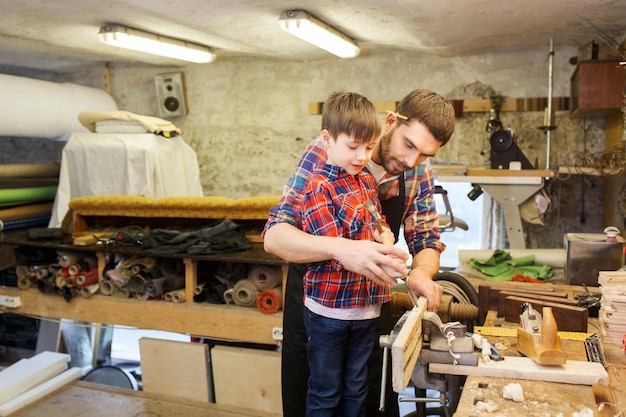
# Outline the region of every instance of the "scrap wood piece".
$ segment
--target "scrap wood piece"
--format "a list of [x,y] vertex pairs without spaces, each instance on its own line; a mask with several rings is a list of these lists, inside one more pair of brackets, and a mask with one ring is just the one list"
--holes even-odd
[[544,295],[537,293],[526,293],[515,290],[510,291],[499,291],[498,296],[498,305],[497,307],[498,317],[504,317],[506,310],[506,300],[510,297],[519,297],[537,300],[537,302],[550,302],[558,304],[573,306],[578,306],[578,301],[576,300],[565,297],[552,296],[552,294],[548,295]]
[[551,286],[539,286],[526,283],[513,283],[509,284],[499,283],[493,283],[489,284],[479,284],[479,304],[485,311],[498,309],[498,296],[500,291],[515,291],[527,293],[547,295],[553,297],[566,298],[568,293],[558,292]]
[[553,314],[557,323],[558,329],[562,331],[587,332],[588,324],[588,309],[581,307],[558,304],[550,302],[523,297],[509,296],[506,300],[505,320],[514,323],[519,323],[519,317],[521,313],[521,305],[525,302],[531,303],[535,310],[540,311],[545,307],[552,307]]
[[543,366],[536,363],[531,358],[508,356],[504,360],[488,364],[480,361],[477,366],[458,365],[434,363],[429,364],[429,371],[433,373],[472,376],[514,378],[582,385],[608,385],[609,380],[607,372],[601,363],[593,362],[568,360],[565,365],[549,366]]
[[38,385],[31,389],[26,391],[10,400],[0,404],[0,417],[5,417],[46,396],[63,386],[81,377],[82,375],[82,368],[74,367],[65,371]]
[[30,358],[22,359],[6,368],[0,372],[0,404],[42,383],[58,374],[66,369],[70,359],[68,354],[45,351]]
[[143,390],[148,393],[182,398],[190,400],[206,402],[211,401],[210,372],[208,362],[208,345],[201,343],[194,343],[142,337],[139,341],[143,386]]
[[423,341],[422,334],[422,319],[423,315],[426,310],[427,300],[423,297],[418,298],[418,305],[406,313],[406,319],[392,344],[391,350],[392,360],[392,382],[393,390],[398,393],[403,392],[407,387],[420,353]]

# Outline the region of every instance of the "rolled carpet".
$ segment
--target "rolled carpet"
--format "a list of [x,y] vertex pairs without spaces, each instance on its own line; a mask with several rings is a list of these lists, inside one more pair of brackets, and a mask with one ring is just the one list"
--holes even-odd
[[249,272],[248,279],[260,290],[270,289],[275,287],[282,282],[282,272],[280,267],[273,266],[267,265],[256,265],[251,268]]
[[275,288],[263,290],[258,294],[256,303],[259,311],[264,314],[274,314],[278,312],[282,307],[282,287],[275,287]]
[[250,280],[246,279],[242,279],[234,285],[232,294],[234,303],[240,306],[250,307],[255,305],[259,291],[256,287]]

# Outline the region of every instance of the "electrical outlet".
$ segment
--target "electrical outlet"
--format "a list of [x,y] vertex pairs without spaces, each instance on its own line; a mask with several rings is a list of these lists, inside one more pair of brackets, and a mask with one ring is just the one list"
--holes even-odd
[[274,327],[272,330],[272,337],[274,340],[281,341],[283,340],[283,331],[282,327]]
[[[21,306],[21,300],[19,296],[6,296],[0,295],[0,306],[10,308],[17,308]],[[281,330],[281,340],[282,338],[282,328]]]

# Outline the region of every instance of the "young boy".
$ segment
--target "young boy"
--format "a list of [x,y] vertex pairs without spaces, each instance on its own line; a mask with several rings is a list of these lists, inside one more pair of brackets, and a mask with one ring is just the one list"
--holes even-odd
[[[381,305],[390,299],[389,286],[374,283],[363,276],[344,269],[335,260],[309,264],[304,280],[304,321],[308,338],[307,353],[311,375],[309,380],[306,404],[307,417],[328,416],[350,417],[365,416],[367,361],[374,346],[375,318],[380,315]],[[364,203],[370,200],[380,213],[380,207],[375,180],[369,173],[362,171],[369,161],[382,129],[373,105],[367,98],[355,93],[333,93],[323,105],[321,138],[327,155],[326,162],[313,168],[313,176],[306,188],[303,203],[302,229],[309,234],[368,240],[380,239],[371,215]]]

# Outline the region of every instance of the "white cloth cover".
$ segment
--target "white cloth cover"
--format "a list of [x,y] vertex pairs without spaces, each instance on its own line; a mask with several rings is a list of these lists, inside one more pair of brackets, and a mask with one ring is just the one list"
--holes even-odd
[[68,210],[68,204],[72,199],[83,196],[100,195],[141,195],[153,198],[184,196],[203,196],[196,153],[180,136],[168,138],[152,134],[111,134],[86,132],[72,134],[63,150],[58,188],[49,227],[59,227]]

